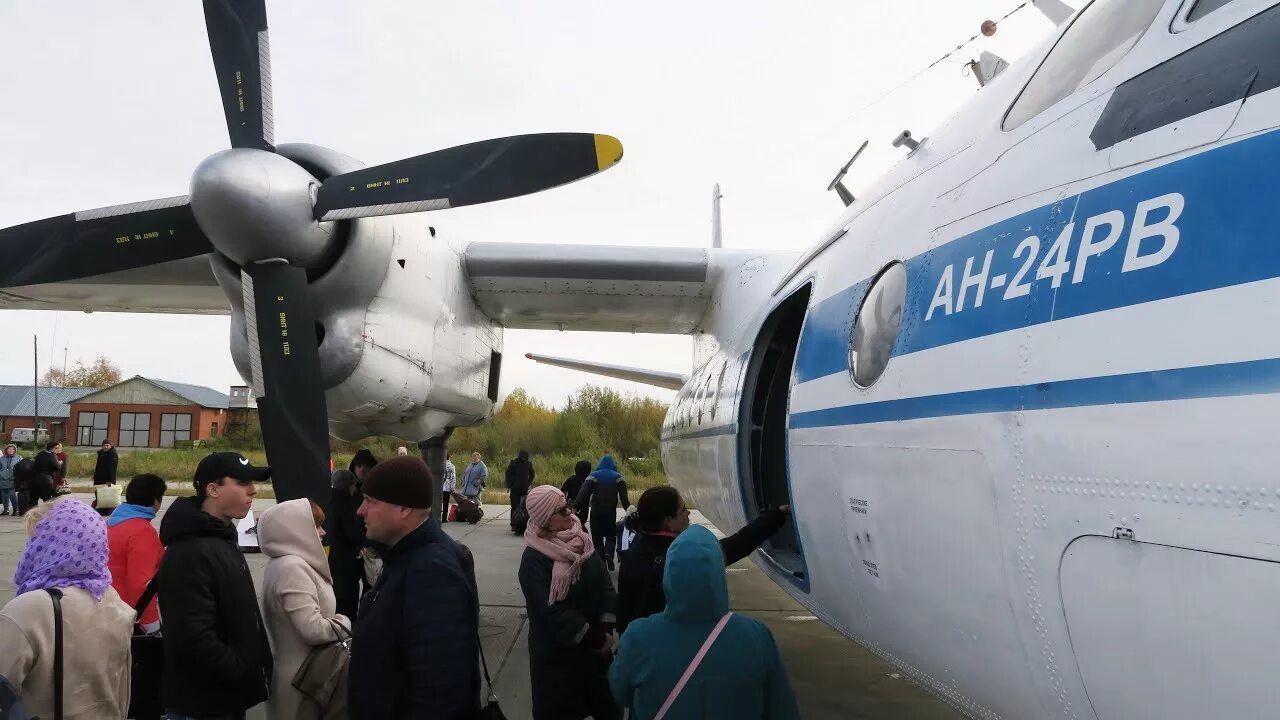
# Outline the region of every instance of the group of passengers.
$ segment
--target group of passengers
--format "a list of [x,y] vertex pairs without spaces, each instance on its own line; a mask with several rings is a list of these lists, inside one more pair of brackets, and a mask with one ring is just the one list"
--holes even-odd
[[[492,689],[481,682],[480,608],[472,553],[445,533],[433,507],[440,488],[424,461],[404,453],[382,462],[363,449],[347,469],[334,472],[330,515],[308,499],[279,502],[258,517],[256,536],[267,561],[260,595],[237,541],[236,521],[249,515],[258,483],[272,472],[233,452],[210,453],[194,474],[194,494],[173,499],[155,530],[167,483],[153,474],[130,480],[123,503],[105,519],[78,498],[60,497],[27,513],[28,541],[14,574],[17,595],[0,612],[0,716],[7,688],[29,716],[67,718],[239,718],[264,701],[269,718],[498,718]],[[725,566],[743,558],[786,523],[789,508],[771,509],[735,535],[718,542],[706,528],[690,525],[688,508],[677,490],[662,486],[644,492],[628,524],[638,535],[621,559],[616,592],[603,540],[616,534],[616,512],[592,501],[609,484],[628,508],[624,482],[611,461],[579,469],[564,487],[527,487],[519,505],[527,516],[518,578],[526,603],[534,719],[631,718],[789,718],[799,716],[778,648],[764,623],[729,612]],[[592,529],[588,534],[579,515],[589,507]],[[161,648],[149,662],[140,648]]]

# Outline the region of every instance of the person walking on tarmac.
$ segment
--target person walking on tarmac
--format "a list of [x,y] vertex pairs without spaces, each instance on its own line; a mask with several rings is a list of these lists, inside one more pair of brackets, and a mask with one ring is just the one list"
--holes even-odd
[[535,476],[535,470],[529,458],[529,451],[522,449],[514,459],[509,462],[505,474],[505,485],[509,492],[510,504],[510,523],[512,531],[518,534],[523,532],[524,528],[517,525],[517,512],[533,484]]
[[[561,489],[570,505],[574,505],[584,482],[591,472],[591,462],[587,460],[579,460],[575,466],[574,475],[567,477],[561,487]],[[586,512],[574,509],[585,528],[588,518]]]
[[624,478],[618,471],[612,455],[605,454],[596,469],[584,481],[574,503],[579,513],[590,507],[590,534],[597,553],[611,571],[615,569],[614,557],[611,548],[605,544],[616,535],[616,513],[619,499],[625,511],[631,507]]

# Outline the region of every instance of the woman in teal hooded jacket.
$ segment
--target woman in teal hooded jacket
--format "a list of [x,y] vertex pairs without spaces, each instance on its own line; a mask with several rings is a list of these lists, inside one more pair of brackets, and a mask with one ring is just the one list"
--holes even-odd
[[[625,632],[609,674],[611,689],[620,706],[630,708],[632,720],[653,720],[709,634],[729,609],[724,557],[719,543],[709,530],[696,525],[681,533],[668,550],[663,585],[667,601],[664,612],[634,621]],[[665,719],[790,720],[800,716],[779,650],[768,628],[759,621],[735,614],[731,617],[668,712]]]

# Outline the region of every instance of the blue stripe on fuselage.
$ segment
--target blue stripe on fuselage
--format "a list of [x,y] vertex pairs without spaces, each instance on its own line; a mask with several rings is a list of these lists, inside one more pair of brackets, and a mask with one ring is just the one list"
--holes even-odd
[[1048,382],[855,404],[792,414],[789,429],[817,428],[951,416],[1024,410],[1038,410],[1276,393],[1280,391],[1280,359],[1261,360]]
[[[1270,132],[1148,170],[996,223],[907,260],[908,292],[901,332],[892,354],[901,355],[1041,323],[1280,276],[1280,232],[1276,229],[1280,196],[1280,132]],[[847,370],[851,323],[870,280],[863,280],[812,307],[797,351],[795,381],[800,383]],[[1186,203],[1175,224],[1181,236],[1175,251],[1162,264],[1125,273],[1120,272],[1138,203],[1172,193],[1180,193]],[[987,283],[981,307],[975,307],[976,289],[967,289],[963,311],[948,313],[939,308],[925,321],[945,268],[952,267],[954,298],[970,257],[976,273],[989,250],[993,251],[987,278],[1006,276],[1001,288]],[[1118,241],[1107,252],[1088,258],[1082,282],[1072,282],[1086,219],[1115,209],[1125,214],[1125,227]],[[1058,290],[1052,288],[1050,279],[1035,280],[1036,271],[1066,224],[1076,222],[1066,256],[1072,263]],[[1031,284],[1030,294],[1005,300],[1003,296],[1026,259],[1013,253],[1028,235],[1039,236],[1039,251],[1023,281]],[[1145,255],[1160,245],[1160,238],[1150,238],[1142,246]],[[1156,209],[1147,224],[1160,221],[1168,212]],[[859,242],[852,234],[842,242]],[[1103,227],[1094,242],[1106,235]]]

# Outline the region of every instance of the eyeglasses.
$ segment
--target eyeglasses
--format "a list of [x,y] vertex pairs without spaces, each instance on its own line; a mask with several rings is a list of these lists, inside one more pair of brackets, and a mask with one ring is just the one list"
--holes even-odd
[[553,515],[559,515],[568,516],[572,514],[572,509],[569,505],[565,505],[553,513]]

